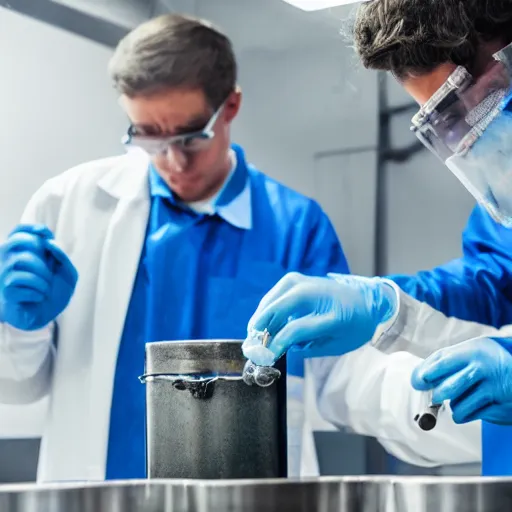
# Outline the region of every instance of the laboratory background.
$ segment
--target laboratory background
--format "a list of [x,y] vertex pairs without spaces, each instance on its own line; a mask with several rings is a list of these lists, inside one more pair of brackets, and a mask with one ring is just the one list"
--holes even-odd
[[[234,43],[240,67],[243,106],[234,126],[233,140],[244,146],[249,160],[268,175],[317,200],[330,217],[341,240],[353,273],[367,275],[414,272],[433,267],[461,254],[461,234],[474,203],[472,197],[441,163],[418,143],[407,127],[416,108],[391,79],[360,67],[341,30],[354,6],[304,13],[280,0],[0,0],[1,81],[0,122],[0,236],[4,237],[18,221],[26,202],[44,181],[81,162],[122,153],[121,138],[128,126],[107,76],[107,63],[118,40],[129,30],[152,16],[168,12],[188,13],[206,18],[221,26]],[[323,475],[382,473],[480,474],[480,467],[439,468],[431,470],[410,467],[386,455],[374,440],[338,431],[322,420],[311,403],[310,408],[320,469]],[[29,406],[0,406],[0,482],[35,480],[39,441],[45,419],[46,401]]]

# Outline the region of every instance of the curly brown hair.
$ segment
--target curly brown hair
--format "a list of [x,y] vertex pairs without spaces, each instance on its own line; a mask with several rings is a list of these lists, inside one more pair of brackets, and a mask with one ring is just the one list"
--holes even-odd
[[371,0],[362,4],[357,12],[352,29],[352,33],[356,50],[365,68],[390,71],[399,78],[428,73],[441,64],[449,62],[471,69],[481,42],[499,40],[506,44],[512,41],[512,0]]

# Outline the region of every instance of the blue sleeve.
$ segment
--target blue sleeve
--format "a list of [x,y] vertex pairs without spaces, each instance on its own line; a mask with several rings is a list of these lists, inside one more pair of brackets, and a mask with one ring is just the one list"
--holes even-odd
[[512,322],[512,291],[510,287],[512,274],[512,230],[506,228],[492,220],[483,207],[477,206],[473,211],[463,235],[463,256],[428,271],[421,271],[414,275],[393,275],[388,277],[397,283],[408,294],[426,303],[449,316],[499,327]]
[[[296,261],[297,271],[307,275],[316,276],[324,276],[330,272],[345,274],[351,273],[342,247],[330,220],[317,203],[312,201],[308,209],[298,222],[302,223],[300,227],[301,239],[300,250]],[[304,358],[298,353],[291,350],[288,355],[287,362],[287,374],[299,377],[304,377]]]

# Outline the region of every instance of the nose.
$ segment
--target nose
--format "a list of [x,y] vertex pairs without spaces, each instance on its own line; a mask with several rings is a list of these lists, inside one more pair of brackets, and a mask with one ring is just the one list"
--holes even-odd
[[166,157],[170,165],[174,168],[176,172],[183,172],[187,166],[188,158],[184,151],[171,145],[167,148]]

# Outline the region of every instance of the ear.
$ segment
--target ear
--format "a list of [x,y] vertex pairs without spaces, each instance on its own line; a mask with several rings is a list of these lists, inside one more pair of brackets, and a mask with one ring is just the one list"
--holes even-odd
[[432,71],[415,75],[410,75],[400,80],[401,85],[410,96],[421,106],[428,102],[431,97],[438,91],[454,71],[457,67],[454,63],[443,63],[434,68]]
[[238,113],[241,105],[242,98],[242,94],[241,90],[238,85],[233,92],[229,96],[225,103],[224,113],[224,117],[225,121],[229,123],[232,122]]

